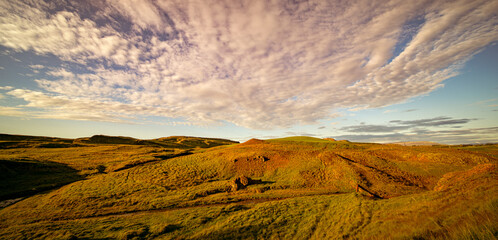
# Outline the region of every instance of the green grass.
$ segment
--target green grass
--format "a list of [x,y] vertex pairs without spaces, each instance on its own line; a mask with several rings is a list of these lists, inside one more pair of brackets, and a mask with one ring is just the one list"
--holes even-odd
[[134,237],[168,239],[252,239],[256,238],[273,239],[341,239],[345,238],[378,239],[436,238],[443,239],[494,239],[497,228],[495,224],[496,218],[496,206],[490,205],[489,200],[472,198],[467,201],[448,201],[449,196],[440,196],[436,194],[423,194],[380,201],[376,201],[353,193],[336,195],[300,197],[257,203],[216,205],[146,213],[70,220],[40,222],[23,225],[12,225],[3,229],[3,236],[13,238],[59,238],[63,239],[78,238],[92,239],[99,238],[128,239]]
[[158,139],[163,142],[174,141],[176,148],[158,144],[139,144],[141,140],[124,137],[113,137],[97,135],[90,138],[72,140],[67,139],[0,134],[1,145],[0,152],[0,200],[29,196],[44,191],[57,188],[69,183],[107,173],[135,167],[157,161],[162,161],[175,157],[191,154],[192,151],[201,152],[210,147],[221,147],[225,144],[234,144],[231,140],[185,137],[174,137]]

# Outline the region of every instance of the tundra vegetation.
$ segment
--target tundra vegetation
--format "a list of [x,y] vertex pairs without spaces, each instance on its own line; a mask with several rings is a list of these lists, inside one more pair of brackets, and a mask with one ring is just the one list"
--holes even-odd
[[39,238],[62,239],[137,239],[146,238],[169,239],[410,239],[496,239],[498,232],[498,145],[462,145],[404,146],[397,144],[356,143],[306,137],[295,137],[266,140],[253,139],[241,144],[228,140],[190,137],[173,137],[145,140],[123,137],[96,136],[78,139],[67,139],[10,135],[0,135],[0,198],[2,202],[0,213],[0,239],[28,239]]

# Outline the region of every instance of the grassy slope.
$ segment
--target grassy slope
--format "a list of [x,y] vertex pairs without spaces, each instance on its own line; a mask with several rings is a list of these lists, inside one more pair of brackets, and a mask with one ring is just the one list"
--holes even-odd
[[[310,238],[314,239],[354,237],[366,238],[377,237],[450,237],[476,234],[486,238],[496,234],[497,181],[495,159],[483,150],[474,152],[451,148],[419,147],[322,141],[309,138],[293,138],[268,141],[254,141],[234,146],[213,148],[196,154],[149,163],[120,171],[97,175],[89,179],[70,184],[50,193],[34,196],[0,211],[0,235],[15,237],[42,237],[128,238],[134,236],[168,238],[184,237],[193,238],[251,238],[258,236],[265,238],[296,239]],[[264,181],[237,192],[230,192],[230,179],[243,175]],[[386,199],[374,200],[354,192],[357,184]],[[124,149],[112,149],[113,154]]]
[[[140,140],[124,137],[112,137],[99,135],[79,140],[42,137],[0,134],[0,200],[32,195],[41,191],[56,188],[75,181],[96,176],[103,173],[118,171],[151,162],[159,161],[178,156],[190,154],[194,151],[204,151],[201,149],[235,143],[231,140],[187,137],[172,137],[155,140]],[[142,144],[144,142],[156,141],[162,144]]]

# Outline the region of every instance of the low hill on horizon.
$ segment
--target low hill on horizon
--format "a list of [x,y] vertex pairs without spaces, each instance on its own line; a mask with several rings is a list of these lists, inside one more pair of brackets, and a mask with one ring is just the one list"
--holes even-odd
[[96,135],[89,137],[85,137],[72,139],[68,138],[49,137],[41,136],[18,135],[8,134],[0,134],[0,148],[19,147],[35,147],[46,148],[75,147],[84,144],[113,144],[136,145],[146,145],[173,148],[205,148],[230,144],[234,144],[239,142],[226,139],[212,138],[181,136],[174,136],[151,139],[144,140],[130,137],[120,136]]
[[394,142],[390,144],[396,144],[406,146],[429,146],[440,145],[444,145],[439,143],[428,141],[409,141],[405,142]]

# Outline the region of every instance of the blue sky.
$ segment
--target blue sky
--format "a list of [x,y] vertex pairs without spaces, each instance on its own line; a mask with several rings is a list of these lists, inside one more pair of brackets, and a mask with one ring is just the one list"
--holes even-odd
[[137,1],[128,0],[86,1],[20,1],[0,0],[0,133],[39,135],[75,138],[100,134],[130,136],[145,139],[176,135],[219,137],[242,141],[252,138],[271,138],[298,135],[333,138],[364,142],[430,141],[450,144],[498,142],[498,28],[498,3],[494,1],[346,1],[310,1],[299,3],[279,1]]

